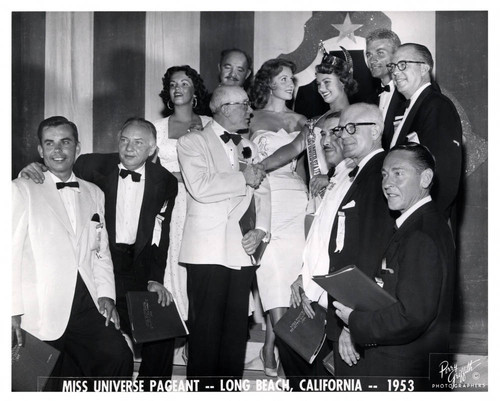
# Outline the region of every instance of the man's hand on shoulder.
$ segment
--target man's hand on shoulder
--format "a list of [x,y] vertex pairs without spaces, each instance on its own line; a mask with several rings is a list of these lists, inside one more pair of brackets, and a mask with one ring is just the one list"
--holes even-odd
[[108,326],[110,320],[113,319],[115,327],[118,331],[120,328],[120,321],[118,313],[113,299],[106,297],[99,297],[98,300],[99,309],[100,313],[104,315],[106,319],[105,325]]
[[44,164],[37,162],[33,162],[22,169],[20,173],[19,172],[19,176],[26,179],[30,179],[35,183],[39,184],[43,183],[45,178],[44,174],[48,169]]
[[156,292],[158,295],[158,303],[161,303],[162,307],[168,306],[172,301],[173,303],[173,297],[171,293],[161,284],[155,281],[150,281],[147,288],[149,292]]

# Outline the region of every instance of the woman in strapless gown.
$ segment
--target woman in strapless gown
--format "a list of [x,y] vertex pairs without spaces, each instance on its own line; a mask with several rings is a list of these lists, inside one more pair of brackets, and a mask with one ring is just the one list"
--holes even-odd
[[[321,63],[315,66],[316,74],[316,83],[318,91],[324,100],[329,106],[329,110],[321,116],[313,118],[314,124],[314,132],[316,137],[317,149],[321,149],[319,142],[321,137],[320,132],[326,117],[331,114],[339,115],[341,111],[349,105],[348,97],[357,92],[357,83],[353,78],[353,66],[350,54],[344,49],[345,60],[334,55],[333,52],[328,52],[323,48],[324,54]],[[300,155],[306,148],[306,138],[309,133],[309,129],[306,123],[302,128],[300,132],[293,141],[277,150],[274,154],[261,162],[267,171],[271,171],[289,163],[293,159]],[[322,188],[327,186],[329,181],[327,176],[328,168],[322,152],[318,152],[318,160],[321,170],[321,174],[312,177],[310,183],[311,196],[316,196]]]
[[[273,326],[283,315],[290,304],[290,286],[301,271],[302,253],[305,244],[304,227],[304,220],[307,202],[307,188],[302,177],[296,171],[297,160],[291,160],[287,164],[271,172],[267,175],[271,189],[272,208],[271,219],[271,240],[264,253],[260,266],[257,270],[257,281],[263,309],[268,312],[266,328],[266,340],[261,353],[266,375],[276,376],[278,363],[275,359]],[[304,116],[295,113],[286,106],[286,101],[291,100],[294,92],[294,80],[295,64],[290,61],[282,59],[273,59],[265,62],[257,73],[250,92],[255,112],[250,124],[251,138],[257,145],[261,159],[268,157],[277,149],[291,142],[299,133],[306,120]]]
[[177,141],[181,136],[194,129],[202,129],[212,118],[199,114],[206,110],[207,93],[202,78],[194,69],[186,65],[172,67],[167,70],[163,78],[163,89],[160,95],[166,107],[167,117],[154,122],[157,132],[158,158],[162,166],[175,175],[178,180],[178,193],[172,215],[170,227],[170,239],[164,281],[165,285],[172,293],[182,318],[187,321],[188,313],[188,302],[186,286],[186,268],[178,264],[178,260],[186,212],[186,190],[180,172],[177,154]]

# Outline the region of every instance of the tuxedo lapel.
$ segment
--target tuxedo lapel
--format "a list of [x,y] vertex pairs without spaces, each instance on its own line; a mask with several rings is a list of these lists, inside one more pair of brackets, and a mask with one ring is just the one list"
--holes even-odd
[[421,216],[429,210],[432,206],[432,202],[423,205],[419,208],[407,218],[401,226],[396,230],[388,244],[385,252],[384,253],[387,264],[389,264],[395,255],[397,254],[398,244],[401,238],[405,236],[408,231],[420,220]]
[[106,230],[108,231],[109,242],[115,245],[116,243],[116,204],[117,200],[118,178],[118,164],[116,164],[107,175],[99,177],[99,179],[102,183],[101,189],[102,189],[105,195]]
[[140,212],[138,228],[134,250],[135,257],[138,257],[143,249],[147,244],[149,237],[148,233],[152,233],[155,220],[156,207],[155,209],[155,202],[158,196],[158,180],[156,175],[150,164],[147,162],[145,166],[145,182],[144,193]]
[[212,128],[207,126],[202,133],[202,134],[206,141],[212,157],[212,161],[213,163],[219,171],[229,171],[233,170],[233,169],[221,142],[217,135],[215,133]]
[[70,234],[72,238],[75,238],[75,235],[65,207],[54,182],[50,176],[48,172],[45,175],[45,179],[43,184],[41,184],[40,188],[42,195],[46,198],[46,203],[47,208],[51,210],[56,217]]
[[374,161],[379,157],[383,157],[385,153],[381,153],[375,154],[367,163],[356,176],[354,180],[343,199],[339,208],[339,210],[347,203],[351,200],[352,193],[355,193],[357,187],[360,181],[362,181],[366,175],[370,174],[374,164]]
[[405,120],[399,135],[395,144],[398,145],[406,143],[407,136],[410,132],[410,128],[417,113],[422,103],[430,92],[434,89],[430,86],[425,88],[419,96],[411,108]]
[[89,193],[81,182],[78,178],[77,180],[80,184],[80,191],[76,197],[76,237],[77,245],[80,241],[81,235],[85,228],[91,218],[91,210],[92,200]]

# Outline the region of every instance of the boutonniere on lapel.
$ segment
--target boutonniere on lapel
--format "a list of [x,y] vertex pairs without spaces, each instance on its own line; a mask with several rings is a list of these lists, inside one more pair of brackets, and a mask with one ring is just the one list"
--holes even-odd
[[242,140],[238,145],[238,155],[239,167],[240,171],[243,171],[248,164],[252,164],[254,160],[254,156],[251,147],[247,146],[244,146],[244,144]]

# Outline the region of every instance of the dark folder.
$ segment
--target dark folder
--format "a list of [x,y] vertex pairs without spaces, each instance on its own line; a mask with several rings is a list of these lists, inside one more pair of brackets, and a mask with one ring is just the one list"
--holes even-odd
[[186,326],[180,315],[175,302],[171,302],[168,306],[163,307],[158,302],[158,295],[156,292],[142,291],[131,291],[126,294],[127,304],[133,339],[135,343],[142,343],[178,337],[187,335],[188,331]]
[[22,347],[16,344],[12,349],[12,391],[42,391],[53,369],[60,354],[58,350],[22,329],[24,343]]
[[[253,196],[248,208],[244,214],[240,219],[239,223],[242,234],[244,235],[251,230],[255,228],[256,224],[256,216],[255,201]],[[267,246],[268,242],[262,240],[258,247],[257,247],[254,254],[250,255],[253,265],[259,265],[262,258],[264,252]]]
[[275,324],[274,329],[275,334],[285,342],[310,364],[313,362],[322,347],[325,337],[326,310],[316,303],[311,303],[315,313],[314,319],[310,319],[305,313],[301,305],[296,308],[290,307],[283,317]]
[[322,276],[313,276],[313,280],[328,292],[328,294],[346,306],[359,311],[372,311],[389,306],[398,301],[394,297],[380,287],[376,282],[371,279],[354,265],[349,265],[333,273]]

